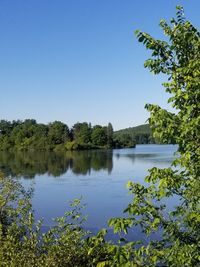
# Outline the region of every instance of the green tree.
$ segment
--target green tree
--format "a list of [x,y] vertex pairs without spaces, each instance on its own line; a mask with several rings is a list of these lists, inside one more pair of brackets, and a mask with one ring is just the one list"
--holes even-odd
[[113,127],[111,123],[108,123],[107,130],[107,141],[108,147],[111,147],[109,148],[113,147]]
[[107,137],[106,130],[108,129],[99,125],[95,125],[92,130],[91,138],[92,142],[95,146],[105,146],[107,142]]
[[118,148],[131,148],[135,147],[136,144],[135,139],[131,134],[125,132],[120,134],[116,136],[115,135],[114,141],[115,147]]
[[0,136],[2,135],[6,135],[10,134],[10,133],[12,129],[12,123],[8,121],[4,120],[0,120]]
[[75,124],[74,125],[72,129],[72,132],[73,138],[75,141],[81,144],[85,144],[90,143],[91,139],[91,125],[86,122],[80,123],[79,122]]
[[69,130],[67,125],[59,121],[54,121],[54,122],[49,124],[48,139],[50,144],[55,145],[61,144],[67,142],[65,141],[69,140]]
[[[125,219],[110,219],[110,225],[114,226],[115,231],[122,230],[126,232],[129,227],[140,225],[144,233],[150,235],[155,232],[158,232],[160,237],[158,240],[153,240],[146,245],[144,244],[138,249],[132,251],[132,259],[140,266],[200,266],[200,149],[200,34],[196,28],[188,21],[184,17],[182,7],[177,7],[177,18],[171,20],[171,25],[168,25],[165,20],[161,20],[160,25],[168,39],[169,42],[155,39],[148,34],[138,31],[136,33],[138,40],[144,44],[146,48],[152,50],[152,58],[145,61],[145,67],[149,68],[154,74],[162,73],[167,75],[168,81],[163,84],[166,91],[172,95],[168,101],[175,110],[174,113],[161,108],[157,105],[145,105],[150,113],[150,117],[149,122],[155,137],[160,139],[164,143],[174,143],[178,145],[178,157],[172,164],[172,168],[159,169],[155,167],[150,170],[149,174],[146,178],[147,186],[132,182],[128,184],[129,188],[133,195],[133,200],[128,206],[125,211],[128,215]],[[175,205],[169,212],[169,207],[167,207],[168,199],[172,199]]]
[[28,119],[23,122],[19,123],[13,122],[13,129],[10,135],[9,136],[11,142],[19,149],[26,149],[30,148],[35,139],[34,136],[34,130],[37,126],[37,124],[35,120],[31,119]]

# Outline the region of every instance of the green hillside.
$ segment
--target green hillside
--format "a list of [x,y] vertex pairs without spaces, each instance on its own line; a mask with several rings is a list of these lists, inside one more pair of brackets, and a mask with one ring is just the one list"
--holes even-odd
[[131,127],[124,129],[119,130],[114,132],[114,137],[118,139],[123,139],[128,137],[134,140],[136,144],[142,144],[155,143],[155,142],[151,134],[151,130],[150,129],[149,124],[145,124],[134,127]]

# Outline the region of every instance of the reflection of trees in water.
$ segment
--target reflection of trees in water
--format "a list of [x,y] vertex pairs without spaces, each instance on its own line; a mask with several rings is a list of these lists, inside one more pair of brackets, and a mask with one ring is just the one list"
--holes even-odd
[[41,175],[47,173],[54,176],[58,176],[67,171],[69,167],[69,161],[61,155],[50,152],[35,152],[31,151],[27,152],[19,151],[14,152],[0,152],[0,169],[8,175],[15,176],[22,176],[26,178],[34,178],[35,174]]
[[81,174],[83,175],[90,174],[91,170],[99,171],[100,170],[107,170],[110,174],[113,167],[113,163],[112,159],[113,155],[111,150],[102,151],[99,150],[95,151],[74,151],[65,153],[45,152],[36,152],[32,151],[26,152],[21,151],[11,152],[0,152],[0,168],[6,175],[17,176],[22,176],[26,178],[34,178],[36,174],[41,175],[47,173],[51,175],[56,177],[66,173],[70,168],[74,174]]
[[104,170],[108,170],[108,173],[111,173],[113,167],[113,163],[112,159],[113,155],[111,150],[105,151],[95,150],[93,150],[89,151],[81,151],[67,152],[71,154],[68,156],[72,159],[72,163],[71,168],[74,174],[90,174],[91,170],[97,171]]

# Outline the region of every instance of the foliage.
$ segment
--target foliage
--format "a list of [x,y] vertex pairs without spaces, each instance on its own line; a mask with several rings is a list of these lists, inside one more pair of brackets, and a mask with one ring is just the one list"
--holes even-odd
[[[168,82],[164,83],[165,90],[173,96],[168,99],[175,111],[175,113],[167,111],[156,105],[145,105],[151,115],[149,121],[150,125],[155,137],[158,137],[163,143],[174,143],[178,144],[178,157],[172,164],[172,168],[161,169],[153,168],[149,171],[149,175],[145,179],[149,186],[146,186],[132,182],[128,184],[129,189],[133,196],[133,200],[126,209],[127,217],[123,219],[111,219],[110,223],[116,231],[120,231],[124,229],[128,231],[129,227],[140,226],[143,232],[152,237],[152,233],[158,233],[159,238],[153,240],[147,244],[143,243],[137,250],[133,251],[135,259],[139,260],[139,266],[200,266],[200,149],[200,34],[196,28],[188,21],[184,17],[182,7],[177,7],[177,19],[171,19],[171,26],[167,24],[164,20],[161,20],[160,25],[163,30],[165,35],[169,38],[168,42],[155,39],[148,34],[138,31],[136,33],[138,40],[144,44],[146,48],[152,50],[152,58],[145,62],[145,67],[149,68],[154,74],[162,73],[168,75]],[[171,199],[175,205],[173,208],[167,206],[167,199]]]
[[107,128],[105,127],[103,127],[99,125],[95,125],[93,128],[91,136],[91,140],[94,145],[99,146],[103,146],[107,144],[107,138],[108,140],[107,133]]
[[115,137],[114,141],[116,149],[117,148],[134,148],[135,146],[135,141],[133,137],[131,137],[131,135],[124,133],[125,134],[121,134],[116,137]]
[[55,219],[55,225],[45,232],[42,229],[42,221],[35,222],[31,204],[31,198],[32,192],[25,191],[21,184],[13,179],[0,174],[0,262],[0,266],[26,267],[28,266],[41,267],[45,266],[50,267],[70,267],[115,266],[138,266],[126,261],[129,261],[131,249],[136,243],[133,242],[123,245],[114,244],[105,240],[106,230],[102,229],[97,235],[93,236],[88,232],[84,230],[82,225],[85,219],[81,213],[82,206],[79,199],[75,199],[70,205],[70,209],[63,217]]
[[91,125],[89,125],[89,124],[85,122],[81,123],[79,123],[79,122],[75,124],[72,128],[73,141],[74,140],[78,141],[76,142],[82,144],[86,144],[90,142],[91,136]]
[[107,144],[109,148],[112,148],[113,146],[113,132],[114,134],[113,128],[111,123],[108,123],[107,130],[106,128],[107,134],[106,132],[107,138]]
[[130,140],[136,144],[144,144],[155,143],[155,141],[153,137],[152,138],[152,133],[149,124],[145,124],[139,126],[126,128],[126,129],[119,130],[114,132],[114,138],[118,140],[122,139],[125,137]]
[[69,131],[68,126],[63,123],[59,121],[55,121],[55,122],[49,124],[48,128],[48,141],[50,145],[56,145],[65,143],[66,141],[70,139],[69,135]]
[[[34,120],[29,120],[22,121],[15,121],[11,122],[3,120],[0,121],[0,150],[10,150],[14,149],[21,150],[39,150],[43,151],[48,150],[53,150],[57,152],[62,152],[66,150],[82,150],[104,148],[115,148],[117,145],[117,140],[114,141],[112,124],[110,123],[106,126],[96,125],[92,127],[90,123],[89,124],[85,122],[81,123],[76,123],[70,130],[67,125],[59,121],[55,121],[47,125],[38,123]],[[127,145],[121,141],[121,147],[125,147]]]
[[[42,221],[35,222],[33,212],[31,206],[31,192],[26,192],[19,183],[10,178],[6,178],[0,173],[0,259],[0,266],[19,266],[23,267],[32,266],[41,267],[45,266],[49,267],[58,266],[62,267],[79,266],[94,266],[93,263],[97,259],[104,256],[103,249],[101,253],[101,243],[103,243],[102,234],[97,237],[98,241],[86,239],[88,236],[88,232],[84,230],[81,226],[85,219],[81,214],[80,200],[76,199],[71,204],[71,210],[66,212],[64,216],[55,220],[55,226],[51,227],[46,233],[41,231]],[[97,242],[99,247],[98,255],[94,254],[88,247],[90,242],[93,242],[95,251],[97,252]]]

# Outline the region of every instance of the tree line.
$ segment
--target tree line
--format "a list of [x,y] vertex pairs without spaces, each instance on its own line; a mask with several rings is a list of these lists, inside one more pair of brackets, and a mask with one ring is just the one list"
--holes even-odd
[[111,148],[134,147],[136,143],[132,139],[128,137],[123,139],[116,137],[114,137],[112,124],[110,123],[106,126],[96,125],[92,127],[91,123],[83,122],[82,123],[78,122],[70,129],[67,125],[60,121],[55,121],[51,123],[47,124],[37,123],[37,121],[33,119],[27,119],[23,121],[19,120],[10,122],[12,121],[0,120],[0,150],[8,150],[12,149],[25,150],[52,150],[56,151],[73,150],[93,149],[104,148]]

